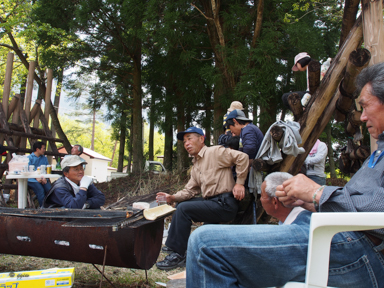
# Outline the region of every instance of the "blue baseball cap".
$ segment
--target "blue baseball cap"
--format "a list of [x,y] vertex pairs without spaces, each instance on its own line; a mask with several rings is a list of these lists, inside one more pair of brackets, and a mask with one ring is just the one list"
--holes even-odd
[[199,128],[195,127],[191,127],[186,130],[178,133],[177,135],[177,139],[182,141],[185,134],[190,133],[197,133],[205,137],[203,130]]
[[252,120],[248,118],[247,119],[243,111],[239,109],[236,109],[234,110],[228,114],[226,120],[233,119],[248,121],[252,122]]

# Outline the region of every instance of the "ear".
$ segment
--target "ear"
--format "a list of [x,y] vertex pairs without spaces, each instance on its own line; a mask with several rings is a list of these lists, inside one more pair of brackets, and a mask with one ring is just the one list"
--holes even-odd
[[274,208],[276,211],[279,207],[279,203],[280,203],[277,197],[273,197],[272,199],[272,203],[274,207]]

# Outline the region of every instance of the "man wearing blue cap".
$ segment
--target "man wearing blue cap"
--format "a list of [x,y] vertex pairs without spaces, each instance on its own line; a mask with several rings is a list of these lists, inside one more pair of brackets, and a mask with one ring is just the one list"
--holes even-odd
[[[193,166],[191,172],[191,177],[184,189],[173,195],[162,192],[157,193],[158,196],[166,196],[167,203],[178,202],[177,209],[172,218],[172,222],[167,239],[162,251],[170,253],[164,260],[157,263],[157,267],[162,270],[168,270],[185,265],[187,245],[191,229],[192,221],[208,223],[212,224],[231,221],[236,215],[238,208],[238,202],[244,198],[245,192],[244,184],[248,173],[248,156],[244,153],[221,146],[206,147],[204,143],[205,137],[203,131],[199,128],[191,127],[186,130],[177,134],[178,140],[183,141],[185,149],[193,158]],[[231,166],[236,166],[237,177],[236,184],[233,177]],[[203,197],[195,197],[200,193]]]
[[231,131],[233,135],[240,136],[240,141],[242,149],[240,150],[248,155],[251,163],[255,157],[258,151],[264,137],[261,131],[256,125],[252,124],[252,120],[247,118],[242,110],[236,109],[228,114],[226,122],[228,127]]

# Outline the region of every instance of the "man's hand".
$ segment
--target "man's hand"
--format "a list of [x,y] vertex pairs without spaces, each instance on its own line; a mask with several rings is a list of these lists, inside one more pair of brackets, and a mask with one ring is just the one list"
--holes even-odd
[[41,178],[36,178],[37,181],[43,185],[44,185],[48,182],[47,181],[44,177],[39,177]]
[[245,197],[245,189],[244,185],[243,185],[236,183],[234,187],[233,188],[232,193],[233,191],[234,198],[240,201]]
[[88,176],[83,176],[83,177],[80,181],[80,188],[85,188],[87,190],[89,186],[90,185],[91,185],[93,181],[92,177]]
[[[313,201],[312,197],[316,190],[321,186],[304,175],[303,174],[299,174],[295,176],[285,181],[284,181],[282,185],[277,186],[276,191],[276,195],[279,199],[286,207],[301,206],[305,203],[312,203]],[[322,191],[319,191],[318,196],[321,196]]]
[[165,196],[166,198],[166,200],[168,204],[172,204],[175,200],[174,196],[167,193],[161,192],[159,192],[155,195],[157,195],[156,200],[158,200],[158,196]]

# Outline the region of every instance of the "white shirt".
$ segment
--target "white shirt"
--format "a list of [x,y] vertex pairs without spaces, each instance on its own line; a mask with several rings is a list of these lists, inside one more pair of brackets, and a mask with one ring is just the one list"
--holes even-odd
[[301,212],[305,210],[304,208],[300,207],[296,207],[294,208],[293,208],[285,220],[284,223],[280,221],[279,220],[279,225],[290,225],[297,217]]

